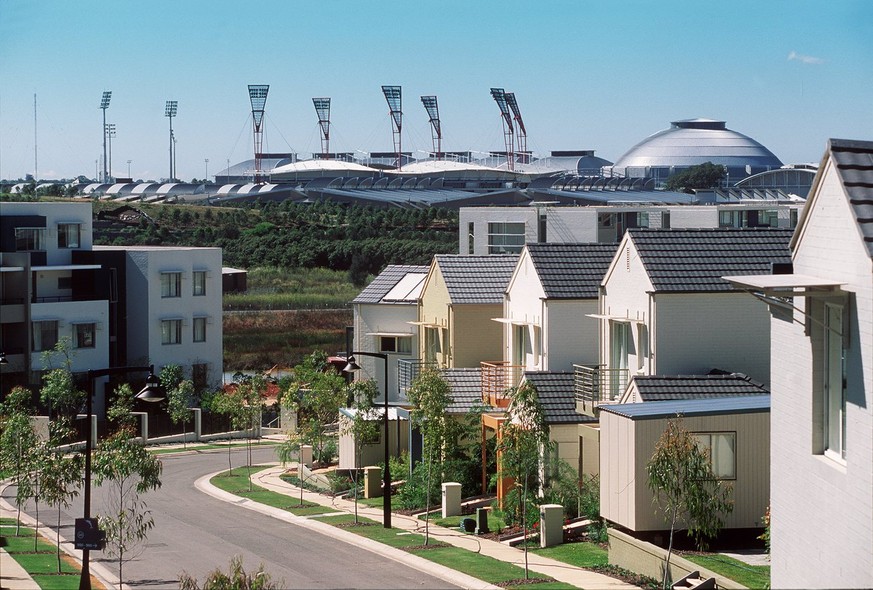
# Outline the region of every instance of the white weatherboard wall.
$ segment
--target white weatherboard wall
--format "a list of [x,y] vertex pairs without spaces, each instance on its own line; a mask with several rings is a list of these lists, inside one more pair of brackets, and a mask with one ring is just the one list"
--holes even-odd
[[[848,325],[846,463],[824,457],[814,435],[820,428],[822,412],[813,402],[814,392],[821,389],[822,373],[813,360],[813,349],[821,346],[820,339],[812,340],[804,332],[804,318],[797,312],[794,317],[802,324],[774,319],[772,323],[772,354],[773,358],[772,399],[772,566],[771,577],[773,588],[873,588],[873,397],[873,264],[860,236],[839,179],[829,163],[811,200],[807,221],[798,230],[798,240],[794,256],[794,272],[845,283],[844,290],[852,295]],[[794,304],[804,310],[810,310],[810,301],[795,297]]]
[[[543,335],[544,321],[543,313],[545,305],[544,299],[545,295],[535,268],[526,248],[522,253],[507,289],[504,300],[502,317],[523,324],[528,344],[523,364],[526,370],[545,370],[542,357],[535,348],[542,348],[541,344],[535,341],[535,331]],[[511,364],[515,363],[514,351],[518,325],[509,323],[503,323],[503,361]],[[540,329],[535,330],[535,325]]]
[[599,341],[599,320],[588,316],[598,313],[598,299],[576,299],[572,300],[547,300],[544,339],[545,343],[544,350],[543,370],[554,371],[573,371],[573,364],[589,365],[598,363]]
[[[407,354],[388,353],[388,395],[389,403],[406,402],[405,397],[400,398],[397,380],[397,360],[403,358],[419,358],[418,327],[411,323],[417,320],[418,310],[416,304],[381,304],[354,304],[354,350],[370,352],[379,352],[380,338],[376,333],[407,334],[411,337],[411,352]],[[358,355],[355,360],[362,369],[360,378],[375,380],[378,386],[379,400],[383,400],[384,362],[380,359]]]

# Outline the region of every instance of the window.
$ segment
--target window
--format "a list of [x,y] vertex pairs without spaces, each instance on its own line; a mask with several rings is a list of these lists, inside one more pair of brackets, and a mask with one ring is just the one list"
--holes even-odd
[[171,320],[161,320],[161,336],[163,345],[174,344],[181,344],[181,335],[182,319],[175,319]]
[[161,297],[164,298],[181,297],[181,272],[168,272],[166,273],[161,273]]
[[468,222],[468,254],[473,255],[475,252],[475,224],[472,222]]
[[58,223],[58,248],[80,248],[80,229],[81,225],[77,223]]
[[522,222],[496,222],[488,224],[489,230],[488,240],[489,248],[489,254],[516,253],[520,253],[525,243],[525,224]]
[[846,455],[846,356],[843,335],[843,318],[844,310],[841,305],[825,303],[824,310],[824,355],[823,380],[824,404],[825,455],[845,461]]
[[425,327],[425,352],[424,357],[426,362],[431,363],[437,362],[437,357],[441,352],[441,343],[440,339],[439,328],[431,327]]
[[738,212],[727,210],[728,211],[722,210],[724,211],[719,211],[719,227],[724,228],[739,227],[739,221],[736,214]]
[[45,228],[15,228],[15,245],[16,251],[45,251]]
[[758,227],[778,227],[778,211],[774,210],[763,210],[758,213]]
[[700,448],[708,452],[713,472],[717,479],[736,479],[736,432],[725,432],[721,433],[693,433]]
[[196,391],[203,391],[207,386],[208,367],[206,363],[196,363],[192,365],[192,381]]
[[667,229],[671,228],[671,220],[669,211],[663,211],[661,214],[661,226],[663,229]]
[[637,363],[637,370],[643,370],[649,353],[648,348],[648,331],[647,326],[643,324],[639,324],[638,328]]
[[75,324],[73,330],[73,344],[75,349],[91,348],[95,348],[95,331],[96,327],[95,323],[82,323],[78,324]]
[[379,336],[379,352],[386,353],[411,354],[412,348],[412,336]]
[[193,342],[206,342],[206,331],[207,317],[194,317],[193,320]]
[[57,286],[59,290],[67,290],[72,289],[72,276],[63,276],[62,277],[58,277],[57,282]]
[[206,271],[193,271],[193,296],[206,296]]
[[44,321],[34,321],[32,324],[32,351],[37,352],[51,350],[58,342],[58,320],[46,320]]

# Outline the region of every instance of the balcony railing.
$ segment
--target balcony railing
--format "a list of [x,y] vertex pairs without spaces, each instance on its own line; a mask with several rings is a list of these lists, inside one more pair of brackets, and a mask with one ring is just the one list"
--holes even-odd
[[577,411],[594,416],[597,406],[603,402],[617,401],[624,392],[628,382],[628,369],[611,369],[601,365],[574,365],[574,386]]
[[398,388],[402,398],[407,398],[407,392],[413,382],[421,372],[427,369],[438,369],[438,364],[433,361],[425,361],[417,359],[398,359],[397,364]]
[[483,403],[503,409],[509,405],[509,399],[506,395],[506,390],[516,386],[520,383],[525,367],[518,365],[511,365],[506,362],[495,361],[491,362],[481,362],[481,386],[483,398]]

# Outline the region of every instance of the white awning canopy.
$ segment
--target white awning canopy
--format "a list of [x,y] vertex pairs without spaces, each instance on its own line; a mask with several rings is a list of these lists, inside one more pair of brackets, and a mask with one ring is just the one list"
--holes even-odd
[[70,265],[61,265],[39,266],[32,266],[30,270],[37,271],[54,271],[77,270],[95,270],[103,268],[100,264],[72,264]]
[[629,323],[633,323],[644,324],[646,319],[632,318],[623,316],[604,314],[598,314],[585,314],[586,317],[590,317],[596,319],[606,320],[618,322]]
[[535,324],[537,323],[511,318],[491,318],[491,320],[505,324],[509,324],[519,326],[535,326],[539,324]]
[[432,328],[438,328],[443,327],[438,324],[428,322],[420,321],[409,321],[405,323],[412,325],[416,325],[416,326]]
[[828,279],[806,275],[794,274],[777,274],[773,275],[754,275],[724,276],[723,279],[731,283],[735,287],[743,290],[759,292],[772,297],[812,296],[817,295],[831,295],[845,284]]
[[416,335],[411,332],[370,332],[366,333],[367,336],[390,337],[407,337]]

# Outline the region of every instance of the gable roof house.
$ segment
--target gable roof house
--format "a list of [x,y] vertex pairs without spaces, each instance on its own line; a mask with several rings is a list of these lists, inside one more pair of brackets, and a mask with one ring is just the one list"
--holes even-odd
[[[727,277],[736,285],[769,302],[772,312],[772,407],[771,578],[773,587],[833,588],[873,588],[873,372],[873,159],[873,142],[830,139],[791,244],[794,275]],[[814,543],[810,539],[810,523],[828,523],[823,527],[816,527]]]
[[401,404],[406,402],[405,391],[400,389],[398,382],[398,359],[418,358],[419,348],[418,327],[415,323],[418,317],[417,303],[428,271],[428,266],[402,265],[389,265],[365,288],[352,301],[354,334],[352,350],[384,354],[388,355],[387,370],[380,359],[361,355],[355,360],[362,370],[355,373],[355,378],[373,379],[377,383],[379,394],[376,402],[381,404],[386,369],[388,400],[391,404]]
[[769,313],[765,303],[751,299],[721,277],[727,274],[770,274],[773,267],[791,262],[788,247],[791,229],[761,229],[699,229],[665,230],[632,229],[627,232],[602,282],[600,302],[601,338],[600,367],[581,367],[588,382],[579,388],[580,411],[592,412],[599,401],[618,400],[624,392],[631,375],[700,375],[716,369],[742,373],[766,385],[770,374],[769,345]]

